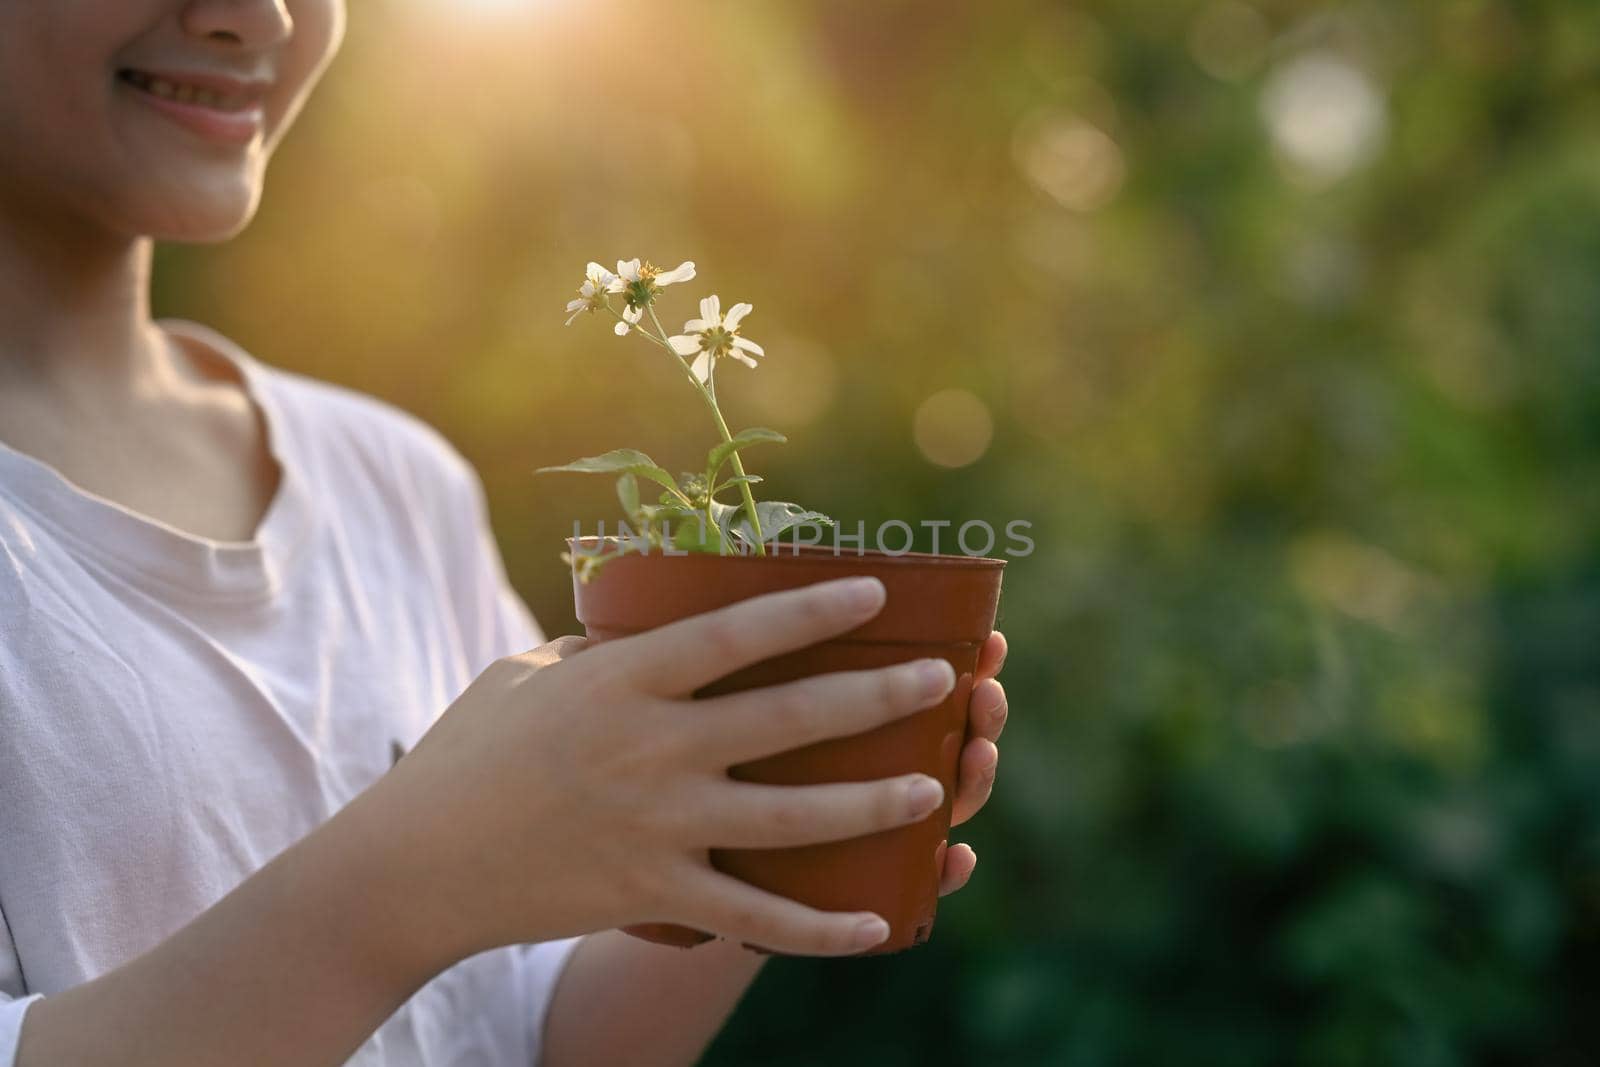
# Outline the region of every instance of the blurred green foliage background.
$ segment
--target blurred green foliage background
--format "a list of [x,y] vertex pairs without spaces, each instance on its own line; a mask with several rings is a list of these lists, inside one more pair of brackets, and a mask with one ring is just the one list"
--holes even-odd
[[707,292],[756,304],[744,330],[769,352],[759,372],[728,365],[718,384],[733,423],[783,428],[792,444],[750,456],[768,491],[847,520],[1030,519],[1039,551],[1009,566],[1001,612],[1011,709],[994,800],[955,834],[981,856],[972,884],[943,902],[932,943],[897,957],[771,961],[706,1060],[710,1065],[1589,1064],[1600,1056],[1600,5],[1583,0],[1321,3],[833,0],[627,4],[605,0],[358,0],[344,53],[278,158],[259,220],[226,246],[161,250],[157,312],[208,321],[272,362],[379,394],[438,425],[481,469],[510,573],[550,635],[576,630],[560,538],[617,513],[607,480],[531,474],[534,467],[628,445],[685,468],[712,442],[704,410],[654,348],[561,313],[588,259],[697,260],[700,279],[667,295],[669,323]]

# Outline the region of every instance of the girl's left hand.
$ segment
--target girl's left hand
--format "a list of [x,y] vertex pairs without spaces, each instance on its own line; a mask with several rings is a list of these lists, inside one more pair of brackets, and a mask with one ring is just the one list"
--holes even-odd
[[[1004,690],[996,678],[1007,654],[1007,643],[1002,633],[994,631],[980,650],[968,708],[969,717],[968,740],[960,756],[951,825],[956,826],[968,820],[982,808],[991,794],[998,765],[998,739],[1006,721],[1008,709]],[[943,897],[964,887],[974,871],[977,860],[974,850],[963,842],[951,848],[947,842],[941,848],[941,880],[939,896]]]

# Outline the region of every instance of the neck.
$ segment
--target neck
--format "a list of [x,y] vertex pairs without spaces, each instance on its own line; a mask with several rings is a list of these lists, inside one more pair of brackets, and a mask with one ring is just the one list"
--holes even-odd
[[149,238],[114,234],[82,217],[0,205],[0,388],[35,388],[85,397],[110,391],[126,396],[160,372],[165,346],[149,315],[149,290],[153,241]]

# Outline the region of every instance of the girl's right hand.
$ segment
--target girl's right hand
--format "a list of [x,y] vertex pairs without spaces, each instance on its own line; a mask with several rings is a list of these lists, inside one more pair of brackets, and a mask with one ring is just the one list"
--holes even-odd
[[[742,667],[858,627],[881,609],[886,593],[877,578],[852,578],[776,592],[594,647],[572,635],[494,663],[477,678],[395,768],[356,801],[385,842],[380,880],[393,892],[396,928],[421,930],[422,948],[438,966],[497,945],[547,940],[641,922],[674,922],[789,954],[829,956],[859,952],[887,936],[885,925],[871,941],[860,938],[873,913],[823,912],[752,886],[710,867],[708,849],[788,847],[854,837],[919,821],[943,802],[938,780],[919,774],[867,782],[777,787],[729,779],[728,767],[823,740],[863,732],[940,702],[955,684],[953,669],[942,659],[831,674],[704,699],[690,699],[692,691]],[[912,791],[923,782],[933,785],[924,797]]]

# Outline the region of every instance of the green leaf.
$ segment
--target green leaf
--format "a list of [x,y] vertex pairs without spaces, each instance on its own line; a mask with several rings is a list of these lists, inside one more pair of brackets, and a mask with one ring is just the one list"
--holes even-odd
[[641,509],[652,525],[658,526],[663,522],[680,522],[686,518],[691,519],[700,513],[676,500],[660,505],[643,505]]
[[711,514],[723,537],[725,543],[730,550],[743,552],[749,541],[736,539],[733,528],[742,512],[742,506],[726,504],[711,499],[708,506]]
[[714,491],[714,493],[719,492],[727,488],[736,486],[740,484],[748,484],[752,485],[762,482],[763,478],[757,475],[744,475],[742,476],[732,477],[719,484]]
[[679,491],[676,483],[668,472],[659,466],[646,454],[632,449],[618,449],[593,457],[586,457],[564,465],[537,468],[536,473],[557,472],[602,473],[628,472],[640,477],[648,478],[675,492]]
[[788,440],[785,435],[767,428],[757,427],[743,430],[733,436],[730,441],[720,443],[709,451],[707,465],[707,484],[714,482],[724,463],[737,451],[747,446],[759,443],[784,443]]
[[617,494],[625,514],[631,519],[638,515],[640,506],[639,488],[636,476],[630,471],[622,474],[617,483]]
[[763,537],[769,540],[773,539],[786,530],[794,526],[814,522],[824,525],[833,525],[833,520],[825,515],[793,503],[792,502],[757,502],[756,509]]
[[724,554],[725,544],[719,525],[705,521],[704,513],[696,512],[693,516],[684,518],[673,526],[673,544],[677,549],[715,554]]
[[[810,523],[832,526],[835,522],[831,518],[793,503],[765,501],[756,503],[757,516],[761,526],[762,541],[771,543],[783,532],[795,526]],[[742,506],[726,505],[713,502],[713,513],[726,538],[747,547],[753,547],[756,539],[750,530],[748,515]]]
[[573,569],[579,580],[580,584],[588,584],[598,573],[600,568],[611,556],[586,553],[575,555],[567,551],[562,551],[559,558]]
[[659,469],[651,458],[638,450],[628,449],[617,449],[595,457],[585,457],[563,465],[538,468],[537,473],[556,472],[607,473],[629,470],[639,467]]

